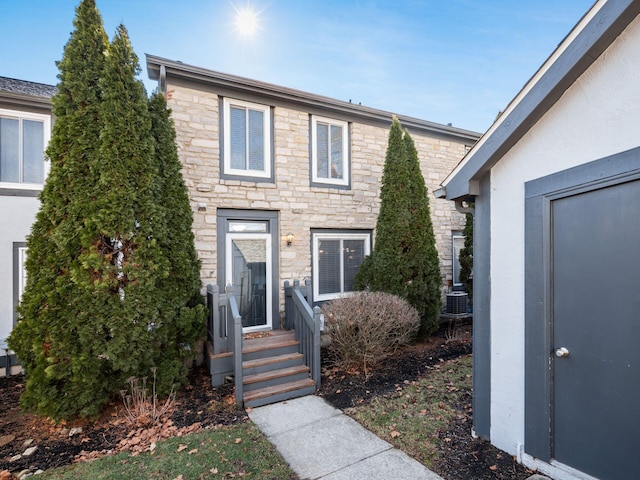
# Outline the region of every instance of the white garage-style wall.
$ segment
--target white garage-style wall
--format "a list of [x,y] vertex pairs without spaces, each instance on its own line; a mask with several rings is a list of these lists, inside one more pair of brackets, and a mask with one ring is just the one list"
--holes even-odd
[[491,439],[496,446],[515,455],[524,440],[524,299],[524,197],[524,183],[560,171],[637,147],[640,143],[639,131],[640,115],[640,18],[637,18],[611,46],[499,163],[491,171],[491,283],[492,287],[491,310],[491,335],[492,351],[491,374]]
[[[600,184],[604,178],[636,178],[640,170],[638,126],[640,119],[640,2],[633,0],[598,0],[508,106],[502,115],[443,183],[438,195],[457,202],[475,201],[474,275],[474,432],[526,464],[558,479],[590,479],[589,475],[555,461],[551,435],[556,435],[552,406],[556,404],[550,359],[553,337],[552,300],[541,286],[553,278],[549,271],[550,239],[542,234],[552,223],[550,210],[532,208],[531,195],[542,185],[551,185],[551,180],[570,189],[588,182],[593,185]],[[607,468],[600,465],[596,470],[606,472]],[[595,471],[590,464],[584,468]]]

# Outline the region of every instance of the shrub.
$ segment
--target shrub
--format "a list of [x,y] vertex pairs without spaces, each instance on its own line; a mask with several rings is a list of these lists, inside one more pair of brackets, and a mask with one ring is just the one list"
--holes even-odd
[[396,351],[399,347],[408,343],[414,338],[420,326],[420,313],[405,300],[397,296],[382,292],[358,292],[351,296],[337,299],[325,304],[322,310],[325,317],[325,327],[331,338],[329,349],[336,353],[342,365],[346,367],[361,368],[366,372],[369,368]]
[[439,259],[430,211],[429,198],[416,147],[409,133],[403,131],[399,120],[394,116],[390,129],[380,192],[381,205],[375,228],[376,234],[373,251],[363,262],[354,280],[354,289],[385,292],[402,297],[418,310],[421,317],[420,337],[426,337],[437,330],[441,303],[442,280],[439,267]]

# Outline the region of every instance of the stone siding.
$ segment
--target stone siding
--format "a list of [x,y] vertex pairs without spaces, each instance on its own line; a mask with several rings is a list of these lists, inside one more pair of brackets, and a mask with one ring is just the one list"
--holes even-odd
[[[350,229],[374,229],[380,204],[379,192],[388,138],[388,128],[350,121],[350,189],[310,186],[310,117],[308,112],[280,106],[273,108],[274,153],[275,183],[220,179],[220,129],[219,98],[216,94],[183,86],[168,85],[169,103],[176,128],[179,153],[183,166],[183,175],[191,195],[197,251],[202,262],[202,280],[204,284],[217,282],[216,274],[216,208],[270,210],[279,212],[279,270],[280,310],[284,301],[282,286],[285,280],[311,278],[311,228]],[[463,230],[465,217],[454,210],[452,202],[436,199],[432,194],[465,154],[465,144],[412,131],[427,186],[444,287],[451,278],[452,262],[451,254],[452,230]],[[287,232],[295,233],[292,246],[285,245]],[[198,208],[198,204],[206,204],[206,209]]]

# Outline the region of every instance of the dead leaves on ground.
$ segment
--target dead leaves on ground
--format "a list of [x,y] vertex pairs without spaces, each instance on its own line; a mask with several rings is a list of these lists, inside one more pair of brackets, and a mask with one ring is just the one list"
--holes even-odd
[[143,452],[154,452],[158,441],[174,437],[181,437],[186,434],[197,431],[201,429],[201,424],[197,423],[181,428],[176,427],[171,420],[167,420],[163,424],[146,428],[142,427],[131,430],[112,450],[108,451],[103,450],[89,452],[83,451],[75,457],[74,461],[79,462],[94,459],[108,453],[117,453],[123,451],[127,451],[131,452],[131,456],[136,456]]

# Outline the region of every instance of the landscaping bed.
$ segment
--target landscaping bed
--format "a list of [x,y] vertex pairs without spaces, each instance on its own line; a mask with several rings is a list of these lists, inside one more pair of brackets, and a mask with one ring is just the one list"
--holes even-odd
[[[380,436],[400,447],[409,440],[428,441],[434,450],[433,463],[429,467],[447,480],[472,479],[506,479],[523,480],[533,473],[516,463],[514,458],[497,449],[484,440],[472,438],[470,371],[457,380],[439,374],[458,371],[458,367],[469,369],[471,348],[471,324],[444,325],[438,333],[424,342],[404,348],[369,372],[343,371],[335,367],[335,359],[324,350],[322,388],[318,393],[333,405],[364,422],[368,411],[376,418],[382,417],[377,409],[386,408],[385,403],[406,396],[406,410],[392,423],[396,426]],[[115,401],[99,419],[55,425],[32,414],[22,412],[17,403],[24,386],[22,376],[0,378],[0,471],[7,470],[12,472],[44,470],[121,451],[129,451],[133,456],[148,450],[152,444],[165,438],[176,437],[207,428],[214,429],[243,424],[249,421],[245,411],[235,407],[232,384],[213,389],[207,370],[201,368],[191,371],[190,386],[177,393],[175,410],[168,420],[153,429],[127,423],[122,402]],[[427,413],[427,407],[413,402],[415,388],[427,389],[430,399],[443,390],[446,394],[442,399],[450,415],[440,414],[433,416]],[[410,417],[413,408],[422,422],[402,432],[401,419]],[[37,446],[32,455],[15,458],[31,446]],[[33,440],[29,446],[24,445],[27,440]],[[433,383],[433,393],[429,387]]]
[[515,458],[499,450],[486,441],[472,436],[471,354],[472,350],[472,328],[469,322],[444,323],[437,333],[425,341],[405,348],[382,362],[370,372],[345,371],[335,367],[334,361],[328,353],[323,351],[323,373],[321,395],[334,406],[343,410],[382,438],[415,457],[446,480],[472,479],[477,480],[525,480],[534,473],[516,462]]

